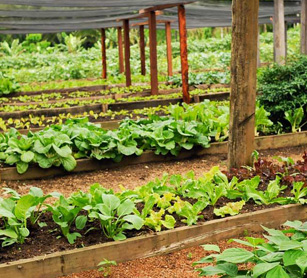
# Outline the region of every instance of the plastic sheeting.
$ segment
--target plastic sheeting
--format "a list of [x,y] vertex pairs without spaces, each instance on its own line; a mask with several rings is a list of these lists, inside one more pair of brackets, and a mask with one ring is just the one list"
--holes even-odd
[[[184,3],[184,0],[110,0],[0,0],[0,33],[9,34],[44,33],[50,33],[88,29],[108,28],[121,26],[122,22],[117,22],[118,18],[128,17],[139,12],[138,10],[156,5],[174,3]],[[192,29],[206,27],[222,27],[231,26],[231,2],[203,0],[186,5],[187,28]],[[260,4],[259,17],[259,24],[271,23],[270,19],[274,14],[274,7],[273,2],[266,2]],[[285,15],[289,16],[293,19],[301,11],[300,1],[288,1],[285,1]],[[178,24],[177,19],[177,8],[172,8],[164,10],[164,15],[158,17],[158,19],[165,19],[173,21],[172,28],[177,28]],[[147,19],[139,19],[137,20],[131,20],[131,23],[141,22]],[[164,24],[160,24],[157,28],[164,28]]]

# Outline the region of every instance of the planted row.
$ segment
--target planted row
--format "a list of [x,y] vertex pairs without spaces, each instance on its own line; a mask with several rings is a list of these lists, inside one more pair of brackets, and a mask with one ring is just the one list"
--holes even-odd
[[[160,231],[164,229],[172,229],[181,225],[194,225],[205,219],[213,219],[212,213],[217,217],[223,217],[237,214],[248,205],[252,205],[256,210],[258,205],[272,205],[301,203],[305,205],[307,196],[306,177],[306,170],[300,172],[296,166],[301,166],[302,162],[296,164],[292,165],[275,166],[288,171],[279,172],[272,180],[262,180],[260,176],[256,176],[240,181],[240,176],[229,179],[227,174],[220,171],[218,167],[214,167],[202,176],[197,179],[192,171],[184,175],[174,175],[170,176],[166,174],[161,179],[157,179],[133,190],[127,190],[122,187],[120,192],[116,193],[97,184],[92,185],[87,192],[80,191],[72,194],[67,198],[57,192],[45,196],[40,188],[31,188],[29,194],[21,196],[13,190],[6,189],[7,198],[1,199],[0,206],[0,230],[2,247],[16,243],[24,243],[31,232],[29,228],[36,224],[43,228],[47,224],[40,219],[48,219],[48,214],[57,225],[62,234],[70,243],[74,243],[78,237],[85,236],[98,228],[106,238],[117,240],[125,239],[129,230],[149,230]],[[305,180],[289,182],[289,175],[302,176]],[[56,201],[45,203],[49,197],[55,197]],[[307,166],[306,158],[302,165]],[[253,171],[249,170],[252,176]]]

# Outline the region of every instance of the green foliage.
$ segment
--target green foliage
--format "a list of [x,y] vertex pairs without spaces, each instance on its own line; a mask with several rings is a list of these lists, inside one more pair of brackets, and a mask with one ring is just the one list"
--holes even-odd
[[[265,278],[274,278],[278,277],[283,278],[300,278],[305,277],[307,271],[306,224],[299,221],[287,221],[284,225],[290,228],[282,231],[262,227],[269,234],[264,236],[268,241],[267,243],[262,239],[247,237],[245,241],[235,239],[233,240],[248,247],[253,247],[253,251],[248,251],[243,248],[230,248],[225,250],[221,253],[218,246],[203,246],[206,251],[213,251],[217,253],[208,256],[193,264],[196,265],[209,262],[214,262],[215,266],[209,266],[197,269],[200,276],[210,277],[217,274],[223,277],[242,277]],[[255,265],[252,269],[247,269],[239,270],[238,264],[247,263],[249,262]]]
[[[264,106],[267,111],[271,113],[271,119],[275,122],[279,121],[284,124],[288,123],[283,118],[284,113],[286,110],[286,117],[288,121],[290,121],[293,130],[298,128],[298,120],[302,120],[303,109],[300,107],[304,107],[307,103],[307,97],[306,93],[307,87],[306,77],[307,69],[307,59],[305,56],[301,56],[284,66],[277,65],[263,69],[259,77],[259,89],[261,93],[258,97],[260,104]],[[306,119],[306,114],[303,118]],[[295,110],[297,112],[290,112]]]
[[98,270],[98,271],[102,273],[104,277],[108,277],[111,273],[111,266],[115,266],[117,265],[116,261],[110,261],[106,259],[104,259],[104,260],[100,262],[97,266],[99,267]]
[[245,204],[245,202],[243,199],[242,201],[236,202],[231,202],[227,204],[228,205],[222,207],[218,209],[214,209],[214,214],[218,216],[225,217],[227,214],[232,216],[235,215],[239,214],[240,210],[242,209]]
[[285,112],[285,118],[291,125],[291,131],[294,133],[298,131],[301,131],[300,125],[304,117],[304,111],[302,107],[300,107],[292,111],[290,110]]

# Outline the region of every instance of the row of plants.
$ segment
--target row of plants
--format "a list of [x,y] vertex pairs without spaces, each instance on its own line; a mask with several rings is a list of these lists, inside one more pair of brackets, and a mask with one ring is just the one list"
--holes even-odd
[[[54,125],[37,132],[30,132],[26,135],[21,135],[17,130],[13,129],[5,133],[0,134],[0,161],[7,165],[16,165],[18,173],[22,174],[27,170],[30,164],[35,164],[43,168],[49,168],[53,166],[63,166],[65,170],[70,171],[76,167],[76,159],[80,158],[111,159],[118,162],[123,156],[140,155],[146,150],[152,150],[157,154],[165,155],[169,153],[173,155],[178,155],[181,149],[191,150],[195,146],[210,147],[210,141],[222,141],[228,138],[229,112],[229,104],[225,104],[216,102],[212,103],[208,101],[190,106],[185,104],[168,107],[169,115],[165,116],[153,115],[146,119],[132,120],[127,118],[121,122],[119,128],[115,130],[106,130],[93,123],[89,123],[87,118],[67,120],[64,125]],[[264,109],[261,107],[257,109],[259,117],[256,123],[257,130],[262,130],[272,123],[268,120]]]
[[[288,221],[283,224],[284,229],[278,230],[262,227],[266,233],[261,237],[247,237],[243,240],[239,239],[232,239],[227,242],[236,242],[243,246],[239,248],[226,248],[222,253],[219,246],[207,244],[203,245],[204,251],[210,251],[211,254],[194,263],[193,266],[198,266],[196,270],[200,276],[211,277],[219,276],[225,278],[237,277],[252,278],[301,278],[306,277],[307,271],[307,222],[295,221]],[[200,267],[209,263],[214,265]]]
[[[5,113],[21,111],[36,110],[56,108],[68,108],[78,106],[83,106],[97,104],[105,104],[124,103],[141,101],[160,100],[166,100],[170,99],[182,98],[182,92],[174,93],[157,95],[143,96],[138,96],[120,97],[115,100],[114,98],[105,97],[96,99],[85,99],[76,97],[78,96],[87,94],[83,92],[75,92],[70,94],[75,96],[64,101],[54,102],[48,102],[48,99],[38,96],[32,98],[41,98],[42,100],[36,104],[28,104],[14,105],[14,103],[8,105],[4,105],[0,107],[0,112],[5,112]],[[209,93],[215,92],[224,91],[228,92],[228,89],[223,88],[223,89],[216,88],[209,90],[198,89],[191,91],[190,96],[203,95]],[[17,99],[28,99],[33,97],[26,97],[22,96]],[[52,94],[53,97],[58,96],[58,94]],[[6,101],[11,99],[3,99]]]
[[[26,243],[31,234],[30,227],[38,226],[43,227],[48,224],[41,219],[48,219],[56,224],[59,231],[72,244],[80,238],[98,229],[105,239],[122,240],[126,239],[128,233],[138,230],[147,230],[160,231],[186,225],[191,226],[205,220],[239,214],[243,209],[254,210],[261,209],[265,206],[292,204],[306,204],[307,187],[306,178],[307,157],[305,153],[302,160],[292,164],[291,159],[282,159],[287,162],[281,164],[259,159],[255,164],[254,168],[243,168],[243,174],[238,170],[234,172],[221,172],[218,167],[214,167],[202,176],[197,179],[192,171],[184,175],[170,175],[164,174],[162,178],[154,180],[143,186],[130,190],[121,187],[121,191],[117,193],[98,184],[94,184],[85,192],[76,192],[67,197],[59,193],[44,195],[41,189],[34,187],[30,189],[28,194],[21,196],[14,190],[6,188],[4,193],[9,196],[1,199],[0,206],[1,226],[0,233],[3,247],[15,244],[21,244]],[[245,178],[247,172],[249,177]]]

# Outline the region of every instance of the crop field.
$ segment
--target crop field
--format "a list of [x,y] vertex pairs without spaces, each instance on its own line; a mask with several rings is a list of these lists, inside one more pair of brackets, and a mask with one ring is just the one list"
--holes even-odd
[[[7,278],[164,278],[168,277],[257,278],[304,278],[307,274],[307,29],[307,16],[297,9],[301,2],[307,13],[307,1],[302,0],[295,6],[285,2],[285,46],[286,56],[282,57],[278,43],[280,26],[274,18],[274,2],[254,0],[233,0],[231,11],[230,1],[218,4],[204,0],[201,5],[171,1],[137,3],[132,7],[123,6],[122,1],[90,1],[86,3],[65,1],[60,5],[46,0],[28,6],[19,0],[13,0],[12,4],[0,4],[0,66],[0,277]],[[81,20],[87,26],[103,26],[76,31],[67,20]],[[198,14],[201,10],[206,15],[202,20]],[[252,11],[259,8],[259,19]],[[83,15],[76,16],[81,6]],[[173,26],[169,34],[166,26]],[[142,51],[142,44],[145,48],[145,59]]]

